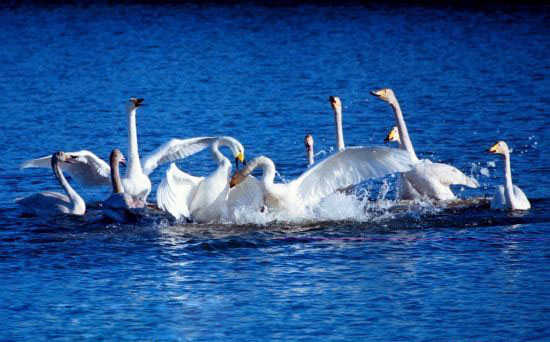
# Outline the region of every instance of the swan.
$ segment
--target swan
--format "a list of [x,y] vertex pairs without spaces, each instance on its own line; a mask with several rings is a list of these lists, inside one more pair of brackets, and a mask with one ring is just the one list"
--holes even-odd
[[182,217],[189,218],[199,221],[211,221],[226,218],[228,213],[227,204],[229,189],[228,182],[231,170],[231,162],[218,150],[222,146],[229,147],[234,155],[237,169],[239,161],[246,165],[244,154],[244,148],[239,141],[231,137],[226,136],[212,139],[210,147],[213,158],[218,166],[214,172],[205,177],[196,177],[179,170],[174,163],[169,167],[157,190],[157,203],[160,209],[168,212],[177,219]]
[[132,197],[135,200],[145,202],[151,190],[151,182],[147,174],[144,173],[141,165],[138,147],[136,121],[136,113],[138,108],[141,107],[144,100],[143,98],[131,98],[127,103],[126,107],[128,119],[128,166],[125,174],[122,178],[122,183],[125,193]]
[[260,167],[264,173],[257,191],[249,187],[249,196],[259,196],[255,192],[260,191],[260,196],[264,205],[269,209],[284,212],[292,216],[303,216],[307,208],[313,206],[322,199],[335,191],[358,183],[366,179],[382,177],[388,174],[396,172],[404,172],[410,170],[412,164],[408,153],[398,149],[383,147],[350,147],[342,151],[333,154],[317,164],[309,168],[296,179],[286,184],[275,184],[274,179],[276,171],[275,166],[272,160],[264,156],[257,157],[249,161],[241,171],[236,171],[230,181],[230,187],[235,187],[245,180],[256,168]]
[[102,210],[104,215],[117,222],[124,222],[136,220],[138,216],[143,214],[143,208],[145,208],[145,202],[141,200],[135,200],[128,194],[124,193],[119,172],[119,163],[125,165],[125,159],[120,150],[115,148],[112,151],[110,155],[110,162],[111,176],[113,188],[113,192],[110,197],[105,200],[102,205]]
[[399,148],[408,152],[412,161],[415,162],[411,171],[401,174],[398,180],[398,199],[411,199],[420,198],[425,196],[432,199],[441,200],[451,200],[456,198],[449,186],[454,185],[465,185],[469,187],[476,188],[480,186],[476,179],[466,176],[459,170],[451,165],[439,163],[433,163],[427,159],[419,160],[413,148],[403,116],[398,102],[392,90],[387,88],[377,90],[370,93],[390,104],[394,111],[397,127],[396,131],[392,129],[389,135],[393,135],[392,139],[399,142]]
[[23,207],[23,213],[31,215],[42,216],[50,216],[64,214],[83,215],[87,209],[84,201],[69,184],[65,178],[60,165],[67,163],[74,163],[72,155],[59,151],[51,155],[51,167],[55,176],[65,191],[66,195],[56,192],[44,192],[38,193],[22,198],[16,199],[16,203]]
[[307,134],[305,137],[304,141],[305,143],[306,151],[308,159],[308,167],[310,167],[315,162],[314,157],[314,142],[313,138],[311,134]]
[[335,124],[336,132],[337,145],[336,146],[338,151],[344,151],[345,147],[343,135],[342,118],[342,107],[340,98],[335,96],[329,96],[329,101],[333,109],[334,113]]
[[521,189],[512,183],[510,160],[510,153],[506,142],[502,141],[497,141],[492,147],[486,150],[487,153],[500,154],[504,157],[504,165],[505,185],[498,186],[493,195],[491,203],[491,209],[529,210],[531,206],[529,200]]

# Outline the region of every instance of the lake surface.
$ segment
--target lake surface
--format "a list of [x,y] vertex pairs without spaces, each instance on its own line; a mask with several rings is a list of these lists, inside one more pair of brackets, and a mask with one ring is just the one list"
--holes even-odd
[[[272,340],[318,341],[445,340],[541,341],[550,339],[550,201],[549,158],[550,24],[549,7],[475,9],[404,6],[379,7],[308,5],[277,7],[188,4],[179,6],[164,5],[16,7],[0,9],[1,118],[0,239],[0,339],[4,341],[145,340],[179,341]],[[344,105],[344,135],[347,145],[380,145],[395,121],[388,105],[367,94],[376,87],[392,87],[400,102],[418,156],[452,164],[480,181],[480,189],[455,189],[462,203],[443,206],[423,202],[405,208],[393,202],[395,177],[385,179],[391,190],[383,197],[379,190],[382,180],[368,182],[356,190],[360,197],[337,195],[323,204],[324,216],[304,222],[259,222],[253,217],[238,224],[182,224],[156,214],[137,225],[102,224],[97,204],[108,196],[108,189],[86,189],[69,180],[91,206],[85,218],[42,219],[22,217],[13,199],[44,190],[61,191],[50,170],[18,170],[20,162],[54,152],[89,149],[105,159],[115,146],[127,151],[127,123],[122,104],[131,96],[145,97],[146,106],[138,112],[139,147],[143,155],[168,139],[207,135],[232,135],[245,145],[247,158],[262,155],[272,158],[284,180],[295,179],[305,168],[304,134],[313,133],[319,158],[334,151],[335,137],[328,95],[340,96]],[[513,180],[531,199],[532,210],[522,213],[489,211],[487,199],[503,180],[502,159],[482,153],[497,140],[506,140],[512,151]],[[178,163],[191,174],[203,175],[215,169],[208,151]],[[164,171],[164,166],[152,174],[152,202]]]

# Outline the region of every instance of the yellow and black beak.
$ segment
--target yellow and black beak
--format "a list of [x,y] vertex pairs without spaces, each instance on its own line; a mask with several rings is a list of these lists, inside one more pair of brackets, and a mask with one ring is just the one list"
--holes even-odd
[[384,140],[384,142],[385,144],[391,141],[394,141],[395,139],[395,131],[393,128],[388,134]]
[[497,153],[498,142],[497,144],[496,142],[493,146],[488,149],[485,150],[486,153]]
[[240,169],[239,168],[239,161],[244,165],[246,165],[245,156],[244,158],[244,153],[241,151],[240,151],[235,158],[236,170]]
[[380,97],[378,98],[382,97],[382,89],[378,90],[374,90],[370,92],[370,94],[376,97]]

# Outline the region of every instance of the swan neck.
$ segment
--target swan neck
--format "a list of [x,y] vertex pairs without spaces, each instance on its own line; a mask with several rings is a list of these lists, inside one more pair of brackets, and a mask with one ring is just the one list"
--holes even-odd
[[129,143],[128,162],[128,166],[127,173],[133,171],[137,170],[141,170],[138,148],[137,136],[136,119],[136,109],[128,111],[128,139]]
[[228,145],[226,141],[221,139],[218,139],[212,143],[211,148],[212,155],[214,159],[218,164],[222,164],[224,161],[229,160],[220,152],[219,147],[222,146],[226,146]]
[[263,176],[262,181],[266,184],[272,184],[274,183],[275,173],[275,166],[273,162],[270,159],[266,158],[262,158],[258,163],[261,168],[262,168]]
[[390,104],[394,112],[400,138],[399,143],[400,148],[405,150],[409,152],[411,158],[414,162],[418,161],[418,157],[417,157],[410,139],[406,125],[403,116],[400,106],[397,100],[398,99],[394,99]]
[[52,161],[52,166],[55,176],[69,198],[71,205],[71,210],[75,210],[77,206],[78,200],[83,201],[80,197],[67,181],[65,177],[58,162]]
[[515,197],[513,191],[513,187],[511,171],[510,155],[508,151],[504,154],[504,161],[505,183],[505,195],[511,207],[514,208],[515,206]]
[[314,153],[313,146],[312,146],[307,149],[308,165],[308,167],[315,163],[314,159]]
[[119,169],[119,163],[113,158],[112,157],[110,162],[111,164],[111,179],[113,187],[113,193],[123,193],[123,189],[120,176]]
[[341,151],[345,149],[343,134],[342,119],[342,111],[339,109],[335,108],[334,111],[335,125],[336,129],[336,133],[337,147],[339,151]]

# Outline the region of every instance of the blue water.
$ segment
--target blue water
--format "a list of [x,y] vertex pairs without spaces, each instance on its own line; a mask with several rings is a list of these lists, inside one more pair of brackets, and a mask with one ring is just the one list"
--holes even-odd
[[[273,8],[250,5],[190,5],[165,5],[17,7],[0,9],[0,89],[1,151],[0,206],[0,339],[4,341],[142,340],[293,340],[297,341],[404,340],[443,340],[540,341],[550,339],[550,201],[549,158],[550,26],[549,7],[476,9],[406,6],[363,7],[306,5]],[[368,218],[294,223],[242,224],[178,224],[160,215],[134,226],[101,223],[96,204],[108,196],[107,189],[87,190],[70,181],[91,206],[86,218],[41,219],[22,217],[13,199],[39,191],[60,189],[49,170],[18,170],[21,161],[59,151],[91,150],[105,159],[113,147],[127,148],[126,121],[122,103],[130,96],[144,97],[147,105],[138,114],[139,145],[144,154],[170,138],[204,135],[231,135],[243,142],[248,159],[262,154],[272,158],[284,179],[293,179],[305,169],[303,138],[309,131],[316,137],[316,151],[330,153],[335,142],[328,95],[337,95],[343,100],[345,140],[348,145],[379,145],[395,122],[389,106],[367,94],[376,87],[393,87],[401,104],[416,151],[421,157],[453,164],[482,183],[480,189],[455,189],[459,197],[476,199],[464,205],[443,208],[427,204],[403,211],[370,205]],[[503,180],[501,159],[482,152],[500,138],[511,146],[514,182],[530,197],[533,209],[526,213],[490,212],[486,199]],[[179,163],[187,171],[200,176],[214,169],[208,152]],[[372,201],[377,200],[380,180],[363,185],[364,194]],[[163,167],[151,176],[155,190],[164,172]],[[388,199],[393,199],[395,178],[389,177]],[[346,205],[336,204],[327,209],[336,212]]]

